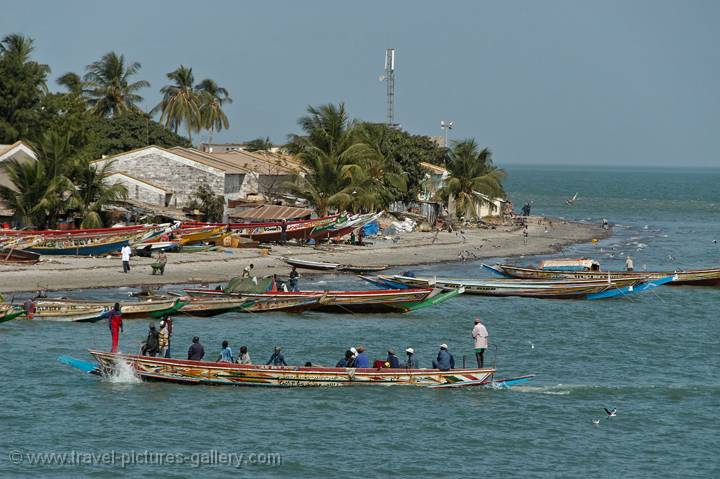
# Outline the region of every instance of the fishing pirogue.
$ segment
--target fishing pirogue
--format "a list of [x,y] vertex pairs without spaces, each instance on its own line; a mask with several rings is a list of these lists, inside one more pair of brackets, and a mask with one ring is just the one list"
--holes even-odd
[[99,365],[68,357],[59,357],[61,362],[93,374],[113,375],[121,364],[128,365],[139,378],[148,381],[160,381],[185,384],[191,384],[278,387],[332,387],[355,386],[408,386],[438,388],[453,388],[497,386],[511,386],[530,380],[533,375],[502,379],[494,379],[495,368],[466,368],[443,371],[435,369],[351,368],[252,365],[171,359],[112,353],[90,350]]
[[543,260],[537,268],[529,266],[523,267],[505,264],[493,265],[482,265],[486,269],[507,277],[523,279],[601,279],[605,278],[618,279],[641,276],[654,280],[669,276],[676,276],[678,277],[667,284],[671,286],[720,286],[720,268],[692,269],[668,272],[656,271],[604,271],[600,269],[599,261],[583,258],[576,259]]

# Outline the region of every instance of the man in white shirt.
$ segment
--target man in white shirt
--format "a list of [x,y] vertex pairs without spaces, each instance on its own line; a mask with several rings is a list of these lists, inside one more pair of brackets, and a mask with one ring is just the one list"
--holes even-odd
[[630,272],[634,271],[634,266],[632,258],[629,256],[627,256],[625,264],[626,271]]
[[475,318],[475,325],[472,331],[472,336],[475,341],[475,352],[478,368],[483,368],[484,364],[484,353],[488,346],[488,333],[486,327],[481,323],[480,318]]
[[125,245],[121,250],[121,254],[123,267],[123,271],[124,273],[128,273],[130,269],[130,264],[131,248],[129,245]]

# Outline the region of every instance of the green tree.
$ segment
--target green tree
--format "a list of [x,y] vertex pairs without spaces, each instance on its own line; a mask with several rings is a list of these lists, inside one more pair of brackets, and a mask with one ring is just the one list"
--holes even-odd
[[225,202],[223,196],[219,195],[215,195],[207,184],[203,183],[198,186],[194,195],[188,206],[192,209],[197,209],[201,211],[205,217],[206,221],[213,222],[219,222],[223,220]]
[[306,135],[291,135],[288,148],[295,153],[307,171],[306,175],[298,177],[296,181],[287,185],[296,195],[309,201],[315,208],[318,214],[322,216],[326,215],[330,207],[344,207],[353,203],[352,192],[347,189],[351,182],[351,165],[357,165],[374,154],[367,145],[358,141],[358,123],[350,120],[345,110],[344,103],[339,105],[327,104],[316,108],[311,106],[307,109],[308,115],[302,117],[297,121]]
[[94,62],[86,67],[86,72],[84,79],[88,86],[87,90],[88,102],[94,114],[102,117],[113,116],[129,111],[139,111],[138,105],[144,98],[137,93],[141,89],[150,86],[149,82],[142,80],[131,82],[131,78],[139,72],[141,65],[138,61],[125,65],[125,57],[114,52],[109,52],[98,61]]
[[463,215],[477,218],[475,204],[477,199],[475,192],[483,193],[491,197],[504,197],[505,193],[502,186],[502,181],[505,176],[504,170],[494,167],[491,151],[486,148],[480,150],[474,138],[458,142],[455,142],[450,151],[448,165],[449,177],[440,192],[441,197],[446,199],[453,197],[456,202],[456,212],[459,217]]
[[126,187],[118,183],[109,185],[106,180],[111,174],[112,162],[106,162],[103,167],[98,167],[81,158],[77,163],[71,179],[76,186],[76,201],[77,209],[82,219],[81,228],[98,228],[103,226],[103,221],[101,215],[102,208],[116,201],[127,198],[128,194]]
[[34,48],[32,38],[17,34],[12,34],[4,37],[0,43],[0,143],[13,143],[20,139],[29,139],[36,135],[40,118],[40,103],[47,90],[46,79],[50,70],[48,66],[34,61],[30,58]]
[[224,104],[233,103],[226,88],[220,87],[213,79],[204,79],[195,88],[200,95],[200,123],[203,128],[208,130],[209,134],[208,142],[212,144],[212,135],[214,131],[218,131],[229,128],[229,121],[222,108]]
[[269,137],[264,138],[266,139],[261,138],[257,138],[246,142],[243,146],[244,149],[251,152],[260,151],[267,151],[273,148],[273,145]]
[[194,77],[191,68],[180,65],[180,67],[165,76],[175,83],[161,88],[163,97],[159,104],[150,113],[161,113],[160,122],[177,134],[179,126],[184,123],[187,129],[188,137],[192,143],[192,131],[199,131],[202,126],[200,110],[200,94],[193,89]]

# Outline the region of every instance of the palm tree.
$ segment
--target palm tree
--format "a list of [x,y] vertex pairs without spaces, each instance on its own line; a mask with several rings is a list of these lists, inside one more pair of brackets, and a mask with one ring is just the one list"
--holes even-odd
[[168,79],[173,80],[174,84],[164,86],[161,90],[163,97],[160,103],[150,113],[161,112],[160,122],[177,133],[180,124],[185,123],[190,141],[192,141],[192,132],[201,129],[200,94],[193,89],[194,77],[191,69],[180,64],[180,67],[166,75]]
[[218,131],[229,128],[229,121],[221,106],[225,104],[233,103],[226,88],[220,87],[213,79],[203,79],[195,88],[200,94],[200,114],[202,127],[209,131],[209,138],[207,142],[212,143],[212,135],[214,131]]
[[323,105],[317,108],[311,106],[307,108],[308,115],[300,118],[298,123],[306,134],[305,136],[291,135],[290,146],[307,171],[306,175],[298,177],[296,181],[287,185],[298,196],[307,200],[313,205],[320,216],[326,215],[329,207],[334,206],[341,207],[352,204],[352,192],[347,189],[351,180],[350,167],[372,156],[370,148],[365,144],[357,141],[357,123],[349,119],[343,103],[337,106],[332,104]]
[[463,214],[477,218],[475,206],[477,199],[476,193],[481,193],[493,197],[504,197],[505,193],[502,186],[502,181],[505,176],[504,170],[498,168],[493,165],[491,150],[485,148],[480,151],[475,139],[468,139],[463,141],[455,143],[449,153],[449,159],[448,163],[449,177],[444,186],[440,189],[439,194],[444,198],[454,198],[456,202],[456,209],[458,216]]
[[125,186],[119,183],[108,185],[106,180],[112,173],[112,162],[107,162],[101,167],[95,167],[86,160],[80,160],[77,165],[73,180],[76,187],[76,202],[83,218],[81,228],[98,228],[104,226],[100,213],[103,207],[113,202],[127,198],[128,192]]
[[82,97],[89,93],[88,89],[91,85],[87,82],[83,81],[79,74],[72,72],[68,72],[57,78],[57,83],[67,89],[68,93]]
[[19,34],[9,34],[4,37],[0,43],[0,54],[9,58],[11,58],[21,63],[25,63],[30,61],[30,56],[34,49],[34,41],[32,38]]
[[151,86],[149,82],[142,80],[131,82],[130,78],[138,73],[141,67],[140,62],[131,62],[126,67],[124,55],[119,55],[113,51],[104,55],[101,59],[87,66],[84,79],[89,85],[88,95],[90,104],[94,113],[103,117],[112,116],[129,111],[141,111],[137,105],[144,99],[137,92],[142,88]]

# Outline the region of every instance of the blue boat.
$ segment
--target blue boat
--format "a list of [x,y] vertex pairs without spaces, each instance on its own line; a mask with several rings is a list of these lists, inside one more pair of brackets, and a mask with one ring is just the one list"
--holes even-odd
[[670,282],[677,278],[677,275],[671,275],[655,280],[650,280],[637,285],[610,289],[602,292],[587,295],[586,299],[606,299],[625,296],[649,290]]
[[358,275],[359,278],[381,289],[408,289],[411,287],[403,283],[393,281],[385,277],[374,276],[370,276]]
[[25,248],[24,250],[43,255],[63,255],[86,256],[99,256],[118,251],[130,243],[130,239],[126,238],[120,239],[114,238],[109,241],[84,244],[80,244],[66,245],[66,243],[71,243],[78,240],[56,240],[46,242],[44,245]]

